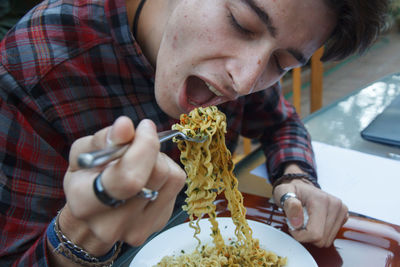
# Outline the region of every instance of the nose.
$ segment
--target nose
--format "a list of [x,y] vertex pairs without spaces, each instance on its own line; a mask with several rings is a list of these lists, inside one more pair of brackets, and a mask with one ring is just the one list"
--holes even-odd
[[230,76],[233,81],[233,87],[236,92],[240,95],[245,95],[249,94],[258,90],[261,84],[265,84],[268,80],[268,72],[267,72],[270,60],[273,52],[273,48],[265,47],[265,46],[261,49],[247,49],[243,50],[228,61],[227,66],[227,70]]

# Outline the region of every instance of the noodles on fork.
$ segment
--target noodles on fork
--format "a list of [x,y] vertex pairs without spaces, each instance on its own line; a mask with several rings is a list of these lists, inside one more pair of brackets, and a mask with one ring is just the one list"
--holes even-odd
[[[190,221],[189,225],[194,229],[194,237],[199,241],[197,247],[193,253],[164,257],[157,266],[277,266],[285,266],[286,258],[279,257],[275,253],[267,251],[259,247],[259,240],[252,237],[252,231],[245,218],[246,210],[243,204],[243,197],[238,188],[238,182],[233,173],[234,166],[231,154],[225,145],[226,119],[225,115],[214,106],[194,109],[189,115],[183,114],[180,119],[180,124],[175,124],[172,128],[180,131],[191,137],[209,137],[204,143],[198,143],[176,140],[181,153],[180,161],[184,164],[187,175],[186,205],[182,208],[188,213]],[[216,207],[214,203],[217,195],[223,193],[228,202],[228,206],[235,228],[236,240],[226,245],[220,232],[216,218]],[[211,230],[214,246],[208,245],[202,245],[197,236],[201,230],[198,223],[206,214],[211,224]]]

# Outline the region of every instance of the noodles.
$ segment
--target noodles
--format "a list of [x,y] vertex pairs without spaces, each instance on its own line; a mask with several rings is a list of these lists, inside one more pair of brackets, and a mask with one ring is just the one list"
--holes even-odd
[[[175,140],[181,152],[181,161],[184,165],[187,176],[186,205],[182,207],[189,215],[190,225],[194,230],[194,236],[199,242],[197,248],[193,253],[176,256],[165,256],[157,266],[284,266],[287,258],[282,258],[259,247],[259,240],[252,238],[252,231],[245,218],[246,210],[243,204],[243,198],[238,189],[238,182],[233,173],[234,166],[231,158],[231,154],[225,144],[226,122],[225,115],[214,106],[206,108],[197,108],[188,115],[181,115],[180,124],[174,124],[172,129],[176,129],[192,137],[202,137],[207,135],[208,139],[203,143],[199,143]],[[214,202],[218,194],[223,192],[227,200],[235,230],[236,240],[227,245],[221,236],[216,217],[216,209]],[[211,225],[211,230],[214,246],[202,246],[197,236],[200,232],[199,220],[207,214]]]

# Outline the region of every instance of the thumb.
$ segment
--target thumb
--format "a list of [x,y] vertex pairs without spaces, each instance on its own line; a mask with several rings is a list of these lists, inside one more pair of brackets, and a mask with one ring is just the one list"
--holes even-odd
[[296,198],[290,198],[285,201],[283,209],[284,209],[288,222],[290,228],[294,228],[293,230],[302,228],[304,224],[304,216],[302,204],[300,200]]
[[118,118],[108,130],[106,138],[107,145],[110,146],[122,144],[132,141],[135,131],[133,123],[130,118],[129,118],[125,116],[122,116]]

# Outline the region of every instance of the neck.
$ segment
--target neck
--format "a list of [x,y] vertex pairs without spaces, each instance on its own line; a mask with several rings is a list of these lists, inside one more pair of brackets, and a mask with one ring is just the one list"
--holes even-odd
[[[169,15],[170,5],[168,0],[146,0],[146,1],[140,12],[137,23],[137,31],[135,37],[144,54],[151,64],[155,67],[158,52],[164,31],[164,26],[166,25]],[[135,15],[141,0],[127,0],[126,3],[130,28],[132,29]]]

